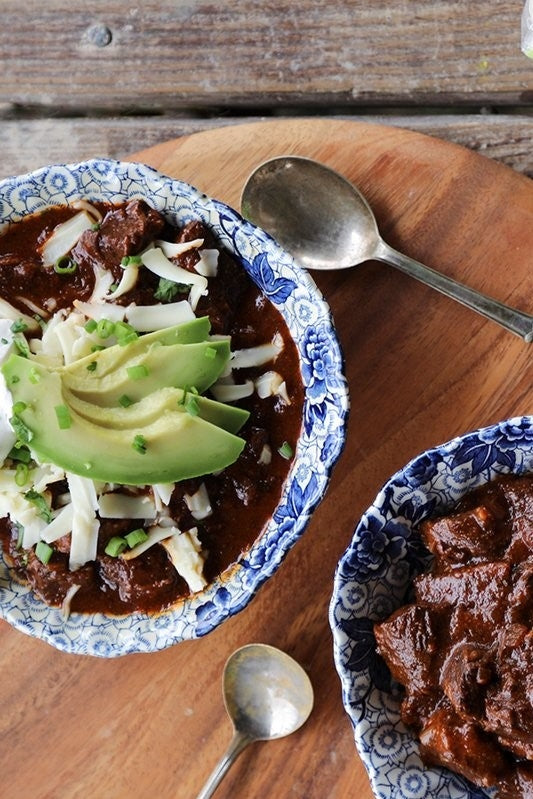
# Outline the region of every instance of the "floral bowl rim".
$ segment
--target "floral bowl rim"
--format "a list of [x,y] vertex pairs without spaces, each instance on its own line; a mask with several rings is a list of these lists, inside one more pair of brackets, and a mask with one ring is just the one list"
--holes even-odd
[[0,234],[12,222],[51,205],[63,204],[81,197],[118,203],[134,198],[143,198],[178,225],[199,218],[212,228],[221,245],[229,249],[282,314],[297,345],[305,393],[302,431],[281,499],[267,527],[246,554],[204,590],[156,615],[137,613],[121,616],[72,614],[64,620],[59,609],[46,606],[25,586],[13,579],[4,560],[0,556],[0,616],[19,631],[43,640],[64,652],[111,658],[128,654],[162,650],[178,642],[203,636],[246,607],[258,590],[275,571],[304,530],[313,511],[325,493],[332,468],[343,448],[349,403],[343,358],[329,308],[310,276],[269,235],[243,218],[238,212],[187,183],[165,175],[145,164],[97,157],[80,163],[48,165],[32,172],[0,181]]
[[387,481],[357,525],[351,542],[337,566],[329,612],[329,621],[333,636],[334,661],[341,683],[343,705],[352,725],[357,750],[368,774],[373,791],[378,799],[424,799],[430,796],[442,799],[485,799],[491,794],[448,770],[436,767],[429,768],[421,762],[415,737],[400,721],[399,706],[401,694],[375,650],[373,624],[386,618],[406,601],[406,593],[413,578],[429,565],[429,555],[413,529],[426,517],[446,510],[470,490],[502,474],[533,472],[533,415],[516,417],[458,436],[415,457]]

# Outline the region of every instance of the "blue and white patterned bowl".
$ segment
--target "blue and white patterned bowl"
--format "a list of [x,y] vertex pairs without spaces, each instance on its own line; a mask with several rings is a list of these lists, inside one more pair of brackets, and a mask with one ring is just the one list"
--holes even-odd
[[262,536],[235,568],[200,593],[159,615],[133,614],[123,617],[73,614],[64,622],[59,610],[45,606],[29,590],[12,579],[4,562],[0,558],[0,616],[19,630],[42,639],[66,652],[112,657],[129,653],[161,650],[177,642],[205,635],[247,605],[261,585],[274,573],[289,550],[302,533],[313,510],[325,493],[331,469],[343,447],[348,400],[342,357],[328,308],[311,278],[267,234],[247,222],[234,209],[208,197],[186,183],[169,178],[144,165],[101,159],[70,165],[56,165],[0,182],[0,233],[9,223],[54,204],[64,204],[81,197],[118,203],[134,198],[143,198],[178,226],[199,218],[213,230],[222,245],[232,252],[257,284],[282,313],[298,349],[305,392],[303,428],[289,476],[278,507]]
[[414,531],[423,519],[447,510],[467,492],[501,474],[533,472],[533,416],[512,419],[462,436],[417,456],[387,482],[356,528],[352,541],[337,568],[330,610],[330,623],[333,633],[335,663],[341,680],[344,706],[352,722],[357,749],[368,772],[375,795],[381,799],[484,799],[491,794],[475,787],[466,780],[444,769],[424,767],[419,755],[416,740],[399,719],[400,693],[383,662],[376,653],[373,626],[406,602],[406,595],[413,578],[427,567],[430,561],[429,554]]

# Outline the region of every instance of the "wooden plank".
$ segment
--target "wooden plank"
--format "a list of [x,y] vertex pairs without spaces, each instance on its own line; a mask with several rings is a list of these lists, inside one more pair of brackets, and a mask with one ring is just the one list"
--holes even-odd
[[[48,163],[69,162],[100,156],[123,158],[130,152],[145,149],[161,142],[203,130],[250,122],[252,118],[219,117],[212,119],[194,119],[182,117],[163,116],[159,117],[127,117],[0,120],[0,139],[2,143],[2,157],[0,163],[0,178],[26,172]],[[528,176],[533,176],[533,119],[526,116],[496,115],[448,115],[438,116],[364,116],[364,120],[418,131],[460,144],[503,163]],[[354,117],[343,117],[349,120],[362,119]]]
[[121,0],[75,6],[68,0],[29,1],[22,7],[19,0],[3,0],[0,30],[0,102],[5,110],[29,106],[49,109],[171,109],[212,106],[222,107],[319,103],[352,107],[380,103],[437,104],[531,104],[533,97],[531,62],[519,51],[521,3],[516,0],[451,0],[386,3],[380,0],[329,0],[318,4],[315,0],[273,0],[245,5],[235,0],[220,3],[213,0],[150,0],[134,6]]

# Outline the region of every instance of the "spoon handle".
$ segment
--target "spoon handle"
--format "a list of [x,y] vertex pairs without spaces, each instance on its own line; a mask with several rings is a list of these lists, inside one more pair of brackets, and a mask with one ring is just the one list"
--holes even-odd
[[435,289],[495,322],[514,334],[519,336],[527,343],[531,343],[533,339],[533,316],[515,309],[464,285],[442,274],[395,250],[381,239],[373,257],[390,264],[412,277]]
[[226,751],[214,768],[199,794],[197,795],[196,799],[210,799],[213,795],[216,789],[237,757],[248,744],[252,742],[252,739],[239,731],[235,731],[232,739]]

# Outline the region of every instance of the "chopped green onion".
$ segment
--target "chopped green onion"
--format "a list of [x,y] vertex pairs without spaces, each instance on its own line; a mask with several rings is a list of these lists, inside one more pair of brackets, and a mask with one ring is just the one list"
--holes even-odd
[[112,283],[109,287],[109,292],[114,293],[117,289],[119,284],[117,283]]
[[208,346],[205,350],[204,353],[205,357],[211,360],[216,358],[217,354],[217,352],[216,348]]
[[140,379],[145,378],[149,375],[149,371],[147,367],[143,364],[139,364],[127,368],[127,372],[128,376],[131,380],[136,380]]
[[12,427],[19,441],[23,444],[27,444],[31,441],[33,437],[33,433],[27,426],[20,418],[18,415],[14,415],[9,420]]
[[13,337],[13,342],[16,348],[22,356],[27,358],[30,354],[30,350],[27,341],[23,335],[18,335],[18,334]]
[[115,329],[115,322],[104,318],[99,320],[96,329],[96,333],[100,339],[106,339],[110,337],[114,333]]
[[41,378],[41,375],[39,371],[36,367],[32,367],[29,372],[29,381],[33,384],[38,384]]
[[97,324],[96,320],[92,319],[89,319],[84,326],[85,331],[89,333],[93,333],[96,329],[97,328]]
[[53,548],[47,543],[43,541],[39,541],[36,546],[35,551],[36,555],[40,561],[44,564],[48,564],[53,554]]
[[101,351],[105,349],[105,347],[101,345],[93,345],[91,348],[91,352],[96,352]]
[[199,406],[197,396],[193,393],[187,392],[185,396],[184,405],[186,410],[190,415],[194,416],[198,416],[199,412]]
[[286,459],[290,459],[293,455],[293,449],[290,444],[285,440],[282,445],[278,450],[279,454]]
[[49,524],[52,520],[52,515],[44,496],[33,489],[31,489],[24,494],[25,499],[35,505],[38,510],[40,516]]
[[24,332],[27,328],[28,326],[21,318],[15,321],[14,321],[10,327],[11,332],[15,333]]
[[125,394],[120,397],[118,401],[121,406],[125,408],[126,408],[133,404],[133,400]]
[[139,337],[137,331],[132,326],[125,322],[121,321],[117,321],[115,325],[115,334],[117,339],[117,343],[121,346],[123,346],[134,341]]
[[145,437],[140,434],[135,435],[132,443],[132,447],[140,454],[145,454],[147,447]]
[[100,222],[96,222],[91,225],[91,231],[95,232],[99,231],[99,230],[101,226]]
[[121,261],[120,265],[123,267],[134,266],[138,266],[142,265],[142,260],[141,256],[137,255],[131,256],[124,256]]
[[6,345],[10,342],[6,338],[2,337],[0,340],[0,341],[2,344]]
[[108,542],[105,548],[105,553],[111,557],[117,557],[128,547],[127,542],[124,538],[117,536],[113,536]]
[[24,446],[20,445],[20,446],[15,445],[8,454],[8,457],[13,460],[22,462],[23,463],[29,463],[31,459],[31,454],[29,450]]
[[70,428],[72,423],[71,417],[69,409],[66,405],[55,405],[55,411],[59,428],[64,430]]
[[148,534],[141,527],[132,531],[125,536],[125,539],[127,543],[129,548],[132,549],[138,544],[142,543],[148,539]]
[[15,482],[17,486],[22,487],[27,483],[29,475],[29,469],[27,464],[20,461],[17,465],[15,473]]
[[89,363],[86,368],[88,371],[93,372],[97,369],[97,362],[95,361],[93,361]]
[[41,328],[43,332],[46,328],[46,323],[44,319],[38,314],[34,314],[33,317],[37,322]]
[[78,264],[73,259],[68,256],[60,256],[56,261],[54,265],[54,271],[58,274],[73,274],[77,270]]
[[13,413],[17,415],[21,413],[25,410],[27,409],[27,405],[25,402],[21,401],[17,401],[13,406]]

